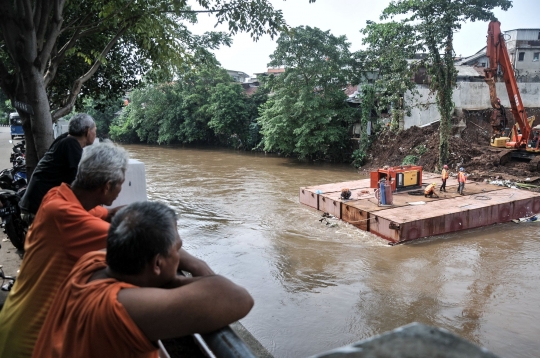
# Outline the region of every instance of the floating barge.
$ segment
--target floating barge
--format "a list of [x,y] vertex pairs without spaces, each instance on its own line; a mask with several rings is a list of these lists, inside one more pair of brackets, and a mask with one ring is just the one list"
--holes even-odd
[[[506,222],[535,214],[540,212],[540,194],[533,192],[477,182],[467,182],[463,195],[457,194],[458,180],[452,177],[447,180],[446,192],[438,192],[441,182],[439,174],[423,172],[420,180],[424,186],[433,182],[437,183],[437,193],[441,198],[425,198],[424,195],[419,196],[409,195],[413,191],[418,192],[418,187],[414,190],[406,190],[394,192],[392,205],[381,206],[374,193],[371,179],[367,179],[306,187],[300,188],[300,203],[330,214],[362,230],[370,232],[394,243],[399,243],[411,240]],[[352,192],[349,200],[342,199],[341,194],[343,188],[347,188]]]

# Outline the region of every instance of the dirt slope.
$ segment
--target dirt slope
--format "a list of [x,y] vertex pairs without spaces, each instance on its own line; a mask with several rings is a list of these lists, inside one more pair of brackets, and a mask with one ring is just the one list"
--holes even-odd
[[[450,141],[450,157],[448,162],[451,172],[456,173],[459,167],[464,167],[471,180],[496,179],[502,179],[520,182],[540,184],[540,172],[530,172],[528,162],[511,161],[503,166],[499,164],[498,156],[489,145],[491,129],[489,122],[491,110],[467,111],[459,118],[453,118],[453,132]],[[438,123],[424,128],[415,127],[396,133],[386,131],[379,135],[373,142],[368,155],[368,162],[360,169],[367,170],[381,167],[385,165],[394,166],[401,165],[408,155],[413,155],[417,157],[417,164],[423,166],[425,171],[438,172],[438,152],[439,138]],[[537,119],[533,125],[540,123],[540,108],[527,109],[528,116],[535,115]],[[507,118],[512,118],[511,113],[507,113]]]

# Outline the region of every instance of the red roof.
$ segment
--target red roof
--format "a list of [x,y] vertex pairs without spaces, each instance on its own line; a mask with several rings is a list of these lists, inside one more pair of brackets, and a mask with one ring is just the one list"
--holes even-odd
[[267,72],[268,73],[270,74],[275,73],[284,73],[285,71],[285,69],[283,68],[269,68]]

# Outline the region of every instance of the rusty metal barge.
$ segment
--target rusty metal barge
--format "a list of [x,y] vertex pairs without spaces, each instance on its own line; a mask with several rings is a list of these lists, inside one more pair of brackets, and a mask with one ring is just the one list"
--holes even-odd
[[[463,195],[457,194],[458,183],[456,178],[450,177],[447,181],[447,192],[440,192],[437,185],[438,198],[424,198],[423,187],[431,182],[440,185],[440,174],[422,172],[421,168],[415,183],[413,181],[408,189],[401,180],[401,189],[399,179],[401,174],[394,173],[395,177],[391,178],[391,172],[385,171],[376,174],[372,173],[369,179],[304,187],[300,188],[299,197],[301,203],[334,216],[362,230],[378,235],[394,244],[421,238],[507,222],[535,214],[540,212],[540,194],[533,192],[477,182],[467,182]],[[377,198],[377,189],[373,189],[373,181],[377,182],[386,175],[393,187],[391,204],[381,205],[381,200]],[[342,192],[345,187],[350,192],[348,200],[343,198]],[[402,171],[407,176],[412,177],[410,167]],[[411,195],[414,191],[421,196]]]

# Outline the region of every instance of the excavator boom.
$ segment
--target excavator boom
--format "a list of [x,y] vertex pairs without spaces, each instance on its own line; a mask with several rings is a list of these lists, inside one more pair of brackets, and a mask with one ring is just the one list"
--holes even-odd
[[500,109],[500,105],[497,100],[495,84],[498,68],[502,71],[511,107],[511,111],[516,124],[520,128],[520,135],[517,130],[513,130],[512,138],[506,144],[506,148],[525,149],[531,133],[531,125],[527,119],[527,117],[516,81],[513,68],[508,53],[504,36],[500,29],[500,21],[491,21],[488,28],[487,45],[486,54],[489,60],[488,68],[484,69],[485,75],[485,80],[489,87],[491,104],[494,109]]

